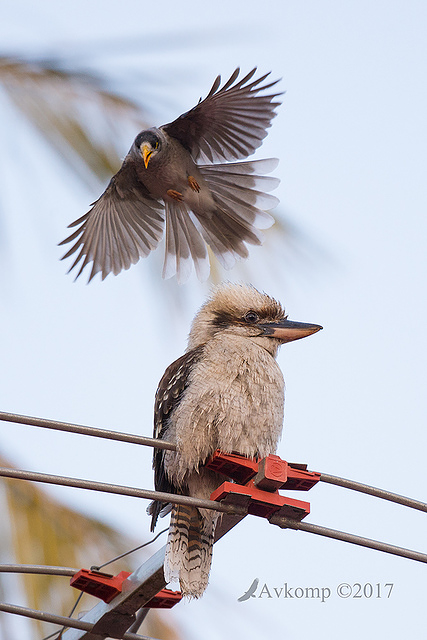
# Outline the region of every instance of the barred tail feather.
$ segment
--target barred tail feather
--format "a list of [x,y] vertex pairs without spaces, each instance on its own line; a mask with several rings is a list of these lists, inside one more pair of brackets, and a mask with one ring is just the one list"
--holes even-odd
[[209,574],[211,565],[216,517],[205,519],[195,507],[176,505],[172,508],[171,520],[165,559],[165,577],[168,582],[179,580],[181,592],[185,596],[197,598],[203,594],[208,584]]

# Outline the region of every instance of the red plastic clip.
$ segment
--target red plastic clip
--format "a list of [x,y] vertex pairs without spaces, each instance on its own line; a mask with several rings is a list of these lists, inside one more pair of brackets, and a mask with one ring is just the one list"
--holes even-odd
[[[70,585],[84,592],[99,598],[108,603],[112,601],[114,597],[121,593],[124,580],[132,574],[124,570],[115,576],[98,571],[82,569],[73,576],[70,581]],[[173,591],[169,589],[162,589],[147,603],[143,606],[146,608],[171,608],[181,600],[182,596],[180,591]]]
[[[267,518],[280,510],[281,515],[301,520],[310,513],[310,507],[309,503],[282,496],[276,491],[265,491],[258,489],[251,481],[245,486],[230,482],[225,482],[212,493],[210,497],[211,500],[220,501],[225,499],[229,496],[248,496],[248,513],[262,517]],[[233,499],[228,502],[233,503]]]
[[237,501],[241,504],[245,503],[248,509],[248,513],[268,518],[274,513],[300,520],[310,513],[309,503],[282,496],[278,493],[278,489],[299,490],[308,490],[319,481],[320,473],[306,471],[306,465],[288,463],[275,455],[270,455],[259,461],[234,453],[224,453],[217,449],[208,461],[205,466],[232,479],[236,482],[225,482],[212,493],[211,500],[226,500],[230,503]]
[[108,603],[117,595],[122,592],[122,585],[124,581],[130,574],[131,572],[123,571],[116,575],[116,576],[98,571],[82,569],[73,576],[70,581],[70,585],[84,592],[99,598]]
[[285,488],[289,490],[301,490],[306,491],[311,489],[320,479],[320,473],[307,471],[307,465],[303,464],[288,463],[288,477]]
[[181,601],[182,595],[180,591],[173,591],[169,589],[164,588],[155,595],[149,602],[144,605],[144,608],[172,608],[176,604]]
[[239,454],[231,453],[225,453],[217,449],[205,465],[206,467],[223,475],[231,478],[240,484],[245,484],[258,473],[258,463],[255,459],[248,458]]
[[272,492],[276,489],[301,490],[308,491],[320,480],[320,473],[312,472],[306,470],[307,465],[286,462],[276,455],[272,454],[259,461],[234,453],[225,453],[217,449],[205,465],[206,467],[230,478],[240,484],[245,485],[251,480],[261,489]]
[[285,486],[288,479],[288,463],[283,460],[278,456],[274,455],[270,455],[260,461],[258,465],[258,472],[252,479],[255,486],[262,490],[269,491],[274,491]]

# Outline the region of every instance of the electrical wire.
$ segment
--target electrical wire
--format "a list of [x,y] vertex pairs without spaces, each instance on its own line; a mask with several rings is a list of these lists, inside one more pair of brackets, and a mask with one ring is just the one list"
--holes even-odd
[[[0,564],[0,572],[30,574],[53,575],[58,576],[73,577],[79,570],[75,568],[40,565],[6,564]],[[169,530],[166,527],[149,541],[124,553],[119,555],[99,566],[92,566],[90,569],[98,571],[108,565],[131,554],[136,551],[141,549],[151,544],[163,534]],[[43,640],[48,640],[56,636],[59,639],[65,628],[64,626],[63,629],[43,638]],[[69,615],[71,617],[84,593],[80,593]],[[138,618],[140,620],[139,625],[141,624],[143,619],[149,610],[147,609],[145,615]],[[135,627],[135,631],[139,628]]]
[[[0,603],[0,611],[14,614],[50,623],[57,624],[64,627],[79,629],[85,631],[91,631],[95,624],[79,620],[53,614],[16,605],[12,605],[7,603]],[[131,632],[126,632],[122,635],[123,640],[156,640],[150,637],[139,635]]]
[[62,567],[43,565],[34,565],[12,564],[0,564],[0,572],[13,573],[38,574],[47,575],[51,575],[71,577],[77,573],[78,569],[66,567]]
[[[46,573],[56,575],[61,575],[74,576],[78,570],[76,569],[57,567],[48,567],[37,565],[0,565],[0,570],[8,571],[26,573]],[[114,558],[99,566],[92,566],[90,570],[98,571],[109,564],[153,543],[157,538],[169,529],[164,529],[155,536],[149,541],[133,549]],[[136,619],[134,624],[130,627],[128,631],[137,631],[142,622],[148,613],[150,609],[141,609]],[[46,636],[41,640],[48,640],[55,637],[59,640],[66,628],[64,625],[60,630]],[[67,617],[71,618],[85,592],[81,592]],[[42,569],[54,570],[56,571],[42,571]],[[24,567],[26,571],[21,570]]]
[[[234,515],[247,515],[248,511],[246,507],[223,503],[215,501],[198,499],[191,497],[133,488],[92,481],[77,479],[6,468],[0,468],[0,476],[16,478],[100,491],[129,496],[159,500],[166,503],[170,502],[176,504],[192,505]],[[310,525],[294,520],[273,515],[269,521],[280,526],[280,522],[286,522],[285,527],[295,528],[308,531],[312,528],[311,532],[358,544],[359,537],[350,534],[339,532],[314,525]],[[383,543],[360,538],[362,546],[367,546],[422,562],[426,562],[427,555],[414,551],[404,549]],[[396,553],[400,549],[403,553]],[[392,549],[388,552],[387,548]],[[330,535],[325,532],[329,531]]]
[[137,632],[140,627],[148,614],[150,612],[150,608],[141,608],[136,614],[135,622],[129,627],[128,631],[131,632]]
[[[64,632],[67,628],[68,627],[64,626],[58,631],[55,631],[55,632],[44,637],[42,640],[50,640],[50,638],[54,638],[55,636],[55,640],[61,640],[62,636]],[[81,592],[77,598],[68,616],[70,619],[77,607],[85,592]]]
[[353,544],[377,550],[421,562],[427,563],[427,554],[411,550],[351,534],[309,523],[299,521],[286,517],[277,515],[273,515],[269,520],[271,524],[275,524],[283,528],[289,528],[339,540]]
[[195,498],[186,496],[136,488],[94,481],[72,478],[22,470],[0,467],[0,476],[71,487],[92,490],[153,500],[158,500],[162,502],[185,505],[190,505],[202,508],[210,509],[229,514],[238,515],[246,515],[247,511],[244,507],[226,504],[215,501]]
[[55,638],[55,640],[60,640],[62,636],[63,632],[66,628],[67,627],[62,627],[62,629],[58,631],[56,631],[52,633],[47,636],[44,636],[42,640],[49,640],[53,638]]
[[111,440],[120,441],[128,443],[154,447],[158,449],[163,449],[175,451],[177,446],[173,443],[158,439],[141,436],[134,434],[120,432],[62,422],[41,418],[32,417],[19,414],[0,412],[0,421],[12,422],[32,426],[46,428],[102,438]]
[[[0,566],[0,572],[30,574],[53,575],[58,576],[73,577],[79,570],[75,568],[40,565],[2,564]],[[126,556],[151,544],[163,534],[169,530],[166,528],[154,536],[151,540],[120,555],[99,566],[92,566],[90,569],[98,571],[108,565]],[[135,622],[129,630],[130,632],[138,630],[149,610],[150,609],[141,609]],[[55,632],[44,637],[43,640],[49,640],[56,637],[59,640],[66,628],[64,625],[61,630]],[[83,591],[79,595],[73,607],[68,616],[70,619],[83,595]]]
[[[246,507],[166,493],[86,480],[0,467],[0,476],[105,492],[109,493],[156,500],[167,503],[192,505],[201,508],[206,508],[229,514],[245,516],[248,512]],[[271,523],[283,528],[299,530],[369,548],[421,562],[427,563],[427,554],[407,549],[340,531],[274,514],[269,519]],[[176,444],[161,440],[68,423],[0,412],[0,420],[65,431],[162,449],[176,450]],[[61,629],[45,637],[44,640],[55,638],[59,640],[67,628],[75,628],[90,632],[93,627],[93,623],[71,618],[83,594],[81,592],[68,617],[55,615],[15,605],[0,602],[0,611],[16,614],[60,625]],[[364,493],[421,511],[427,512],[427,504],[407,497],[343,478],[326,474],[320,472],[320,481]],[[74,576],[77,570],[65,567],[53,567],[37,565],[11,565],[0,565],[0,572],[25,573],[65,576]],[[149,609],[143,607],[139,610],[135,621],[130,628],[123,636],[123,640],[153,640],[132,632],[139,628]],[[120,555],[99,566],[93,566],[91,570],[98,570],[152,543],[169,529],[164,529],[150,541]]]
[[426,503],[381,489],[354,481],[332,475],[321,473],[320,476],[320,481],[349,489],[374,496],[386,500],[412,508],[420,511],[427,512],[427,503]]
[[[151,438],[128,433],[120,432],[62,422],[41,418],[32,417],[14,413],[0,412],[0,421],[5,421],[69,432],[112,440],[153,447],[154,448],[175,451],[177,447],[175,443],[170,442],[159,439]],[[415,509],[425,512],[427,512],[427,503],[354,481],[323,473],[320,473],[320,481],[327,483],[332,484],[367,494]]]
[[163,534],[169,530],[169,526],[158,533],[158,534],[149,541],[122,554],[118,556],[99,566],[92,566],[90,570],[98,571],[112,563],[129,555],[136,551],[141,549],[151,544],[156,540]]
[[[167,503],[188,505],[216,510],[225,513],[244,516],[248,513],[246,507],[166,493],[66,477],[0,467],[0,476],[106,492],[116,494],[156,500]],[[419,552],[343,532],[277,515],[272,515],[269,520],[280,527],[304,531],[392,554],[421,562],[427,563],[427,555]],[[158,448],[176,450],[176,444],[161,440],[67,423],[0,412],[0,420],[65,431]],[[320,481],[332,484],[367,494],[415,509],[427,512],[427,504],[422,502],[364,484],[327,474],[320,473]],[[58,623],[64,626],[57,637],[61,636],[66,625],[72,627],[88,630],[94,626],[89,623],[59,616],[55,616],[13,605],[1,604],[0,610]],[[28,572],[43,573],[50,570],[56,575],[70,575],[71,569],[58,567],[44,567],[29,565],[19,568],[15,565],[0,565],[0,572],[4,566],[17,572]],[[155,536],[152,540],[101,565],[93,568],[98,570],[138,549],[150,544],[168,530],[166,529]],[[122,638],[140,640],[146,637],[127,632]],[[143,608],[139,613],[139,625],[146,614],[147,610]]]

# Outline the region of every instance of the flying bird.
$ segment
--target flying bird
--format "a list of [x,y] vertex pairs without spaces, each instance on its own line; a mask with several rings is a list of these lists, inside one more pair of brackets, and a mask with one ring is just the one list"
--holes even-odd
[[249,588],[243,595],[238,598],[238,602],[242,602],[247,600],[252,597],[256,597],[255,594],[257,588],[259,583],[259,578],[255,578]]
[[[159,384],[155,402],[154,437],[176,443],[177,451],[155,449],[153,462],[155,490],[206,499],[224,481],[224,477],[204,467],[206,461],[216,449],[261,458],[275,452],[282,431],[284,404],[284,379],[275,358],[281,344],[305,337],[323,328],[318,325],[289,321],[278,301],[250,286],[227,284],[217,288],[195,317],[190,332],[187,352],[167,368]],[[183,596],[198,597],[202,595],[207,586],[211,562],[213,541],[218,512],[189,506],[173,505],[165,561],[165,577],[168,582],[178,580]],[[169,508],[163,503],[154,500],[149,507],[153,531],[160,512]]]
[[111,271],[116,275],[156,249],[166,226],[163,277],[168,278],[176,274],[179,282],[185,282],[191,274],[193,262],[198,278],[203,281],[208,277],[210,269],[207,244],[225,269],[231,268],[237,259],[248,257],[247,244],[261,245],[263,238],[260,229],[268,228],[275,221],[267,211],[278,205],[278,199],[267,193],[278,185],[279,179],[263,175],[274,170],[278,163],[278,159],[270,159],[235,162],[251,155],[262,143],[280,102],[274,101],[281,93],[264,93],[279,81],[265,82],[268,73],[254,80],[255,69],[238,81],[240,70],[236,69],[226,83],[221,87],[221,76],[217,77],[207,97],[171,123],[140,132],[136,137],[118,172],[113,176],[105,191],[86,214],[68,226],[78,228],[60,244],[74,243],[62,259],[76,255],[70,271],[81,262],[77,278],[88,264],[92,263],[89,281],[100,271],[103,280]]

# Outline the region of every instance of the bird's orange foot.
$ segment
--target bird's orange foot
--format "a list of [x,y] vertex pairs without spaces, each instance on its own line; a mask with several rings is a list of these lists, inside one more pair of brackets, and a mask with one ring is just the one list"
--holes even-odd
[[191,176],[188,176],[188,182],[192,190],[196,192],[200,192],[200,186],[193,176],[189,175]]
[[170,189],[167,191],[167,195],[173,199],[177,201],[182,201],[183,199],[183,194],[178,191],[171,189]]

